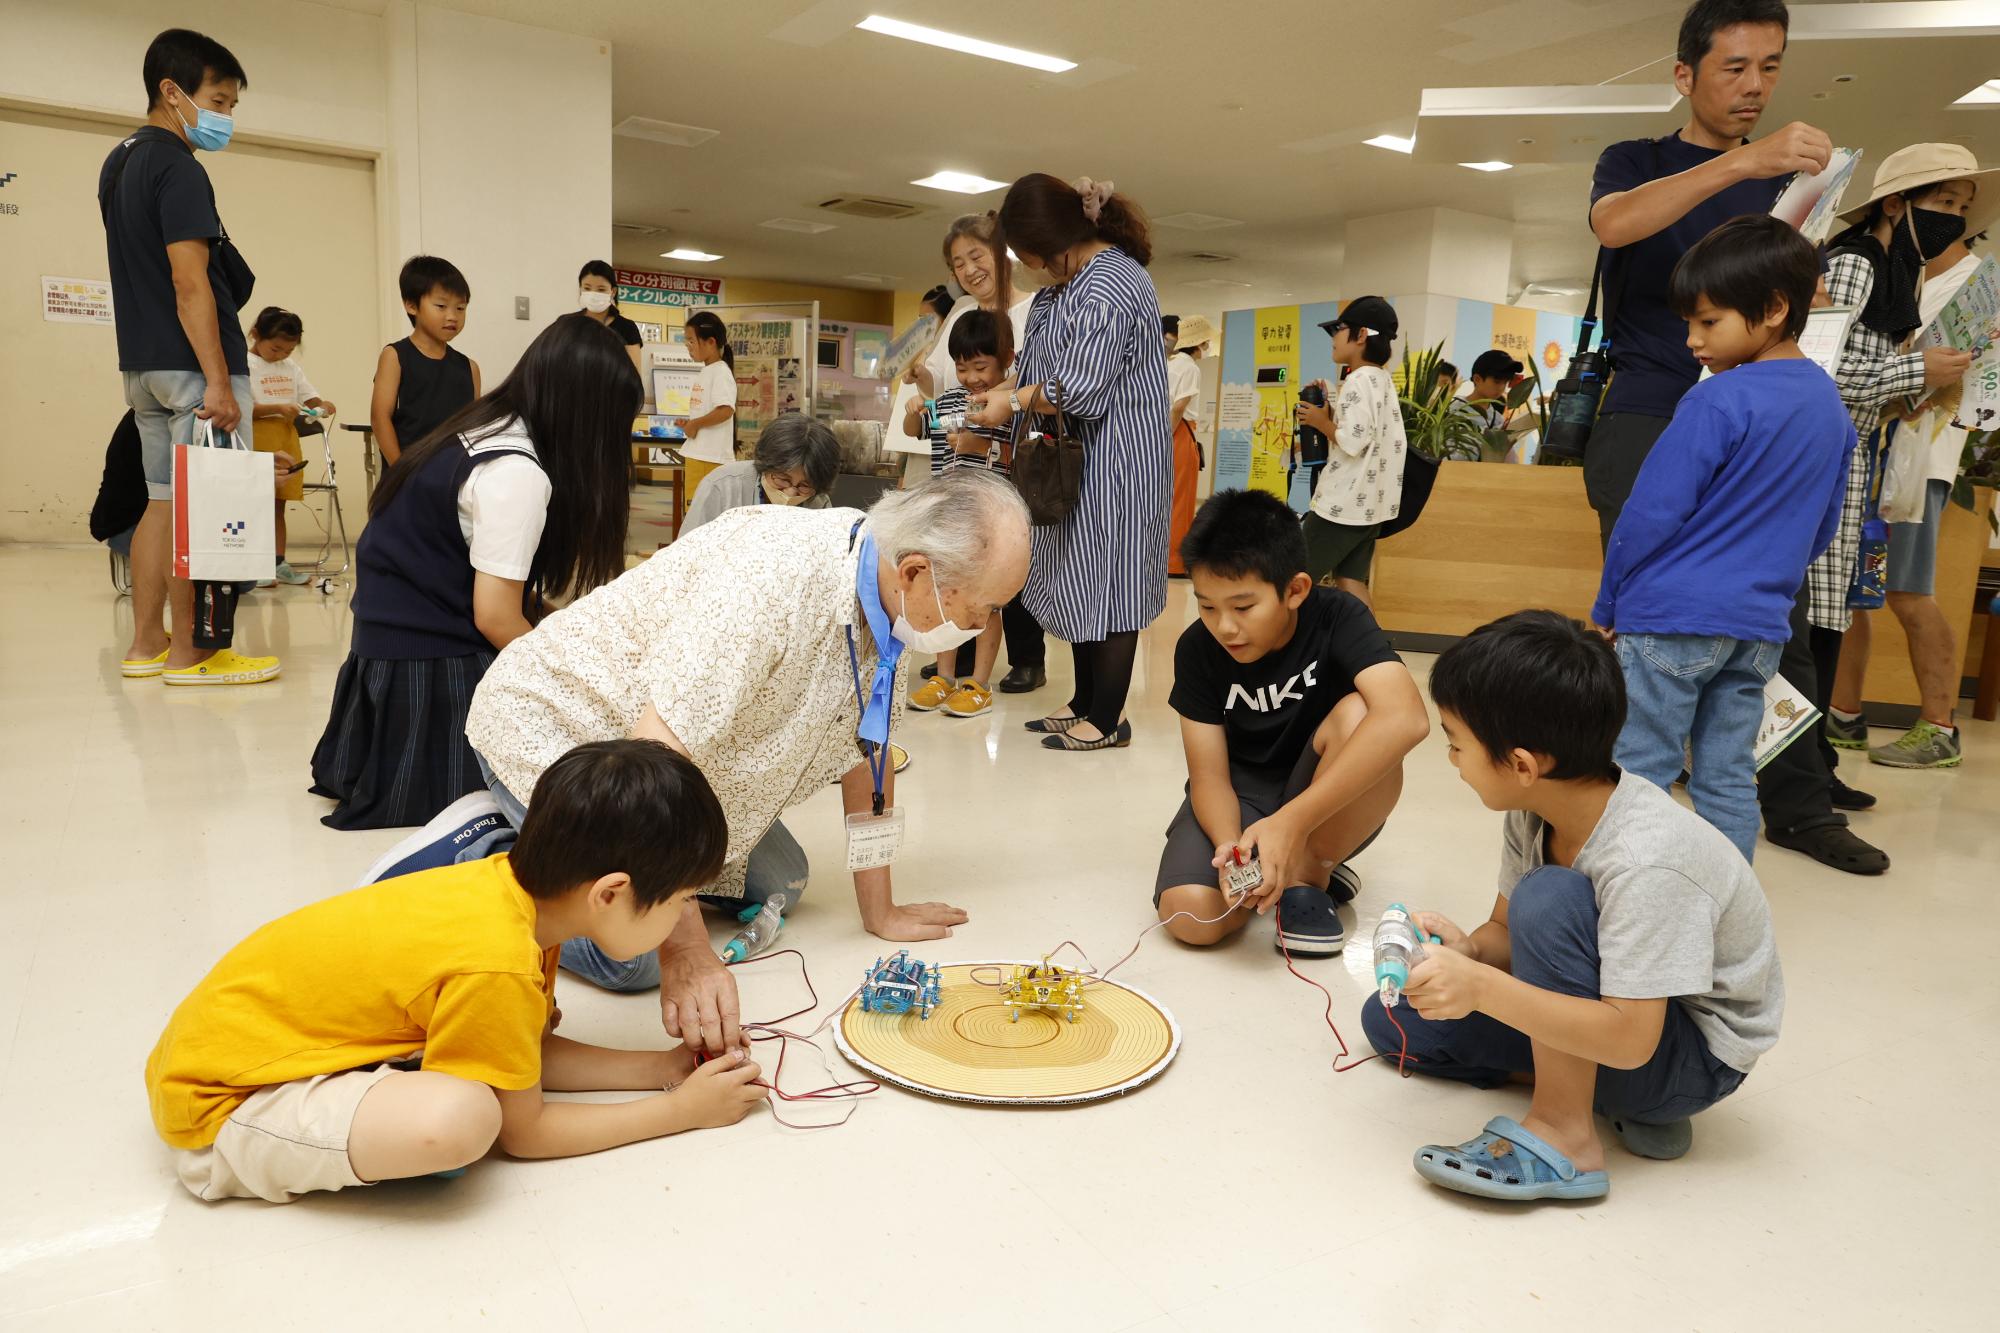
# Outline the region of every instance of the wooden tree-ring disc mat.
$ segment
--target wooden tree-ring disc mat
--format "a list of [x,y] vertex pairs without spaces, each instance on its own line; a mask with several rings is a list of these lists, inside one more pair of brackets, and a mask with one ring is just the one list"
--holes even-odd
[[1091,983],[1084,988],[1085,1011],[1074,1024],[1052,1011],[1024,1010],[1013,1023],[996,987],[972,981],[974,968],[988,981],[1009,972],[1015,961],[946,964],[940,968],[940,1003],[929,1018],[863,1012],[858,995],[845,1008],[833,1031],[837,1045],[849,1060],[880,1079],[923,1094],[949,1099],[1000,1104],[1065,1104],[1103,1099],[1138,1087],[1161,1073],[1179,1049],[1180,1033],[1174,1018],[1150,996],[1116,981]]

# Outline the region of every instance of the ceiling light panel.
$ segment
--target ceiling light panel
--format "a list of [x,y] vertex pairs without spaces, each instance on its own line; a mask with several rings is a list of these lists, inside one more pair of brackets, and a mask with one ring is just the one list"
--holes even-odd
[[1407,155],[1413,152],[1416,141],[1415,136],[1406,137],[1384,134],[1364,140],[1363,144]]
[[819,234],[836,229],[835,224],[784,217],[780,217],[763,221],[757,225],[763,228],[786,232],[811,235]]
[[941,170],[926,178],[910,181],[912,185],[964,194],[980,194],[1003,188],[1008,182],[988,179],[969,173],[947,170]]
[[717,261],[724,257],[722,254],[709,253],[694,248],[682,247],[660,254],[661,258],[686,262],[704,263]]
[[1990,80],[1955,100],[1954,105],[1969,106],[2000,105],[2000,80]]
[[613,127],[615,135],[682,147],[694,147],[718,136],[721,131],[637,116],[628,116]]
[[1792,41],[1959,37],[2000,35],[2000,3],[1995,0],[1897,0],[1887,3],[1855,4],[1803,4],[1792,7],[1787,33]]
[[1421,96],[1420,117],[1485,117],[1489,116],[1658,114],[1672,109],[1681,98],[1672,84],[1564,86],[1560,85],[1424,89]]
[[1461,167],[1481,172],[1492,173],[1502,172],[1512,169],[1512,163],[1496,160],[1474,162],[1464,162],[1458,163]]
[[1049,73],[1060,73],[1076,68],[1076,62],[877,15],[870,15],[855,25],[859,29],[980,57],[1027,67]]

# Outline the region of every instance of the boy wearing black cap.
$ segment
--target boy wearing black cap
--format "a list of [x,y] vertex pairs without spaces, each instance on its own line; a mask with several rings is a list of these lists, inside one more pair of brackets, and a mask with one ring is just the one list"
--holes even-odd
[[1377,533],[1382,523],[1399,514],[1407,445],[1397,391],[1385,367],[1398,326],[1396,311],[1383,297],[1363,296],[1347,304],[1338,319],[1321,324],[1332,338],[1332,360],[1347,370],[1332,408],[1302,403],[1296,408],[1299,423],[1325,433],[1332,445],[1303,524],[1308,550],[1308,572],[1318,585],[1340,587],[1372,607],[1367,583]]

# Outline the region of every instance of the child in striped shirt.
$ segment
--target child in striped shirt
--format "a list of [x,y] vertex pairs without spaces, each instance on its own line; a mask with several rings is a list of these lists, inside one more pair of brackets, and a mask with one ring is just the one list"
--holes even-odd
[[[913,400],[903,426],[912,438],[928,432],[931,446],[931,472],[934,477],[954,468],[985,467],[1007,476],[1011,465],[1012,437],[1009,428],[967,424],[962,418],[971,400],[1004,382],[1012,360],[1012,327],[1006,315],[975,308],[962,315],[949,329],[947,349],[955,365],[959,385],[940,394],[928,415],[921,399]],[[910,707],[920,711],[941,710],[953,717],[973,717],[990,710],[993,701],[990,683],[1002,636],[1000,615],[991,617],[973,645],[973,672],[956,678],[959,649],[939,654],[936,675],[922,683],[910,698]]]

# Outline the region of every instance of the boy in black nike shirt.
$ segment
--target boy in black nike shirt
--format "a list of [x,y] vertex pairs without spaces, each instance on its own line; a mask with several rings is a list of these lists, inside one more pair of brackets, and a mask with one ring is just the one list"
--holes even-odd
[[[1361,601],[1342,590],[1312,585],[1299,520],[1281,500],[1260,491],[1225,491],[1212,496],[1198,512],[1181,547],[1201,616],[1178,641],[1171,705],[1180,715],[1189,773],[1186,799],[1169,829],[1154,892],[1160,918],[1186,913],[1166,929],[1187,944],[1215,944],[1243,928],[1251,914],[1277,909],[1279,942],[1292,955],[1329,956],[1345,942],[1335,903],[1353,897],[1359,879],[1344,861],[1374,839],[1401,794],[1403,758],[1429,734],[1429,717],[1416,684]],[[1255,858],[1263,881],[1230,910],[1227,870]]]

